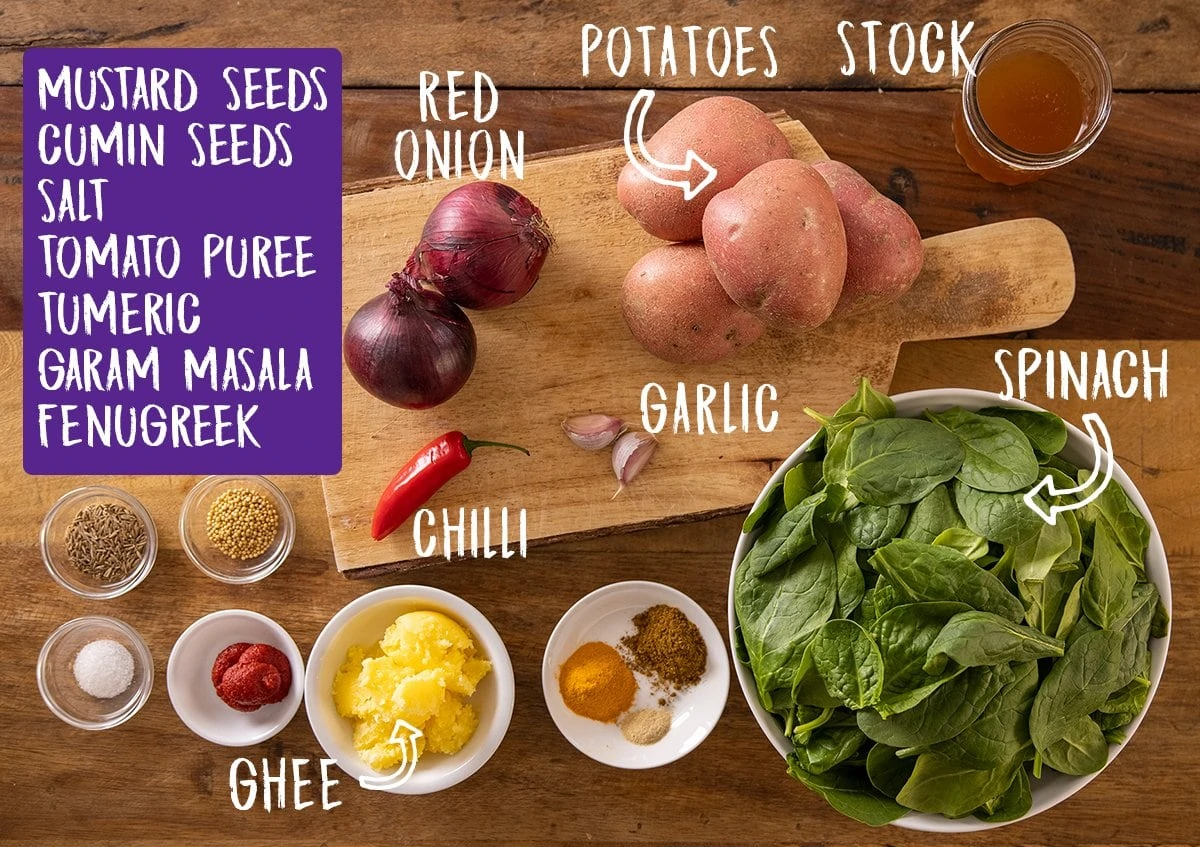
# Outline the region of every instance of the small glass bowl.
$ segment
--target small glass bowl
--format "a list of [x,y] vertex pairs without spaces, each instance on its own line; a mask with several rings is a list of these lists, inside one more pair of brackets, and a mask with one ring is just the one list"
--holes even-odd
[[[75,489],[66,493],[51,507],[42,524],[40,536],[40,547],[43,560],[50,574],[60,585],[81,596],[93,599],[109,599],[126,594],[145,579],[154,564],[158,548],[157,534],[153,520],[139,501],[128,493],[109,486],[94,485]],[[141,559],[126,577],[117,581],[107,582],[85,574],[74,566],[68,558],[66,545],[68,529],[77,514],[85,507],[104,503],[118,503],[130,509],[145,525],[147,537],[146,547]]]
[[[62,625],[49,636],[38,655],[37,680],[40,693],[48,708],[64,722],[83,730],[104,730],[120,725],[134,716],[148,700],[152,688],[154,673],[153,659],[148,647],[137,631],[122,621],[104,615],[75,618]],[[74,664],[77,655],[84,646],[98,639],[111,639],[125,646],[134,658],[134,670],[132,682],[124,692],[112,698],[96,698],[82,690],[75,679]]]
[[[183,502],[180,518],[179,531],[183,549],[195,566],[212,578],[230,584],[248,584],[264,579],[280,567],[291,552],[295,535],[295,518],[291,505],[282,491],[264,476],[206,476],[192,488]],[[249,488],[265,496],[274,504],[279,517],[279,525],[274,539],[266,551],[256,558],[241,560],[230,557],[214,546],[208,537],[206,523],[209,510],[217,498],[226,491],[235,488]]]

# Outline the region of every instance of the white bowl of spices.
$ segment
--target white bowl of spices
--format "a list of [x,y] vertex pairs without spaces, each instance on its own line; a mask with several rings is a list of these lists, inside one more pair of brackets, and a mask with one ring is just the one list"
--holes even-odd
[[95,485],[75,489],[63,495],[47,513],[40,531],[40,547],[43,560],[50,574],[60,585],[77,594],[93,599],[107,599],[120,596],[130,591],[146,578],[155,562],[157,551],[157,536],[154,523],[141,503],[130,494],[109,486]]
[[74,619],[62,625],[50,635],[39,654],[37,669],[37,680],[40,693],[48,708],[63,721],[80,729],[99,730],[112,728],[130,719],[147,701],[152,687],[154,672],[152,656],[144,640],[131,626],[112,617],[91,616]]
[[542,666],[542,690],[551,716],[563,736],[582,753],[603,764],[630,769],[644,769],[668,764],[687,754],[706,738],[724,710],[729,688],[729,663],[723,638],[709,615],[696,602],[672,587],[649,581],[630,581],[607,585],[583,597],[563,615],[547,643]]
[[195,566],[214,579],[231,584],[243,584],[259,581],[274,572],[290,555],[295,535],[295,518],[288,499],[278,487],[263,476],[209,476],[198,482],[185,498],[181,512],[179,530],[183,549]]

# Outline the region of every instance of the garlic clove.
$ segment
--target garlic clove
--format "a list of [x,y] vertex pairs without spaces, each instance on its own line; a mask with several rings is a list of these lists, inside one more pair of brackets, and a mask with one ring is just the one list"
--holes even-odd
[[583,449],[593,451],[602,449],[613,443],[624,429],[624,424],[620,419],[601,413],[591,413],[571,417],[562,422],[562,427],[568,438],[577,446]]
[[629,431],[619,437],[613,447],[612,464],[619,486],[614,498],[629,484],[633,481],[650,460],[658,445],[657,439],[651,434],[639,431]]

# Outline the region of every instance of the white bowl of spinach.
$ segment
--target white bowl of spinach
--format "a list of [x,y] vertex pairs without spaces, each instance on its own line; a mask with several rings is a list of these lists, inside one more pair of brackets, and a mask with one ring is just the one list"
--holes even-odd
[[788,763],[788,772],[845,815],[873,826],[888,823],[926,831],[964,832],[994,827],[1040,813],[1078,792],[1106,766],[1137,729],[1161,677],[1168,645],[1170,584],[1163,544],[1145,502],[1119,464],[1101,495],[1082,507],[1060,511],[1051,525],[1025,505],[1023,495],[1048,474],[1055,484],[1040,495],[1043,508],[1078,504],[1090,490],[1045,499],[1048,492],[1076,488],[1091,475],[1095,451],[1087,434],[1042,409],[979,391],[943,389],[885,397],[863,381],[857,393],[830,418],[815,414],[823,427],[778,469],[756,501],[733,556],[728,611],[736,674],[759,725]]

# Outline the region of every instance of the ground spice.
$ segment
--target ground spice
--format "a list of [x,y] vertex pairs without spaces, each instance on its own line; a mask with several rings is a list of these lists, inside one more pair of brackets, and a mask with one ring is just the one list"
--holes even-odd
[[279,515],[273,502],[260,492],[249,488],[237,487],[225,490],[214,501],[210,507],[206,518],[206,532],[210,541],[220,552],[233,559],[246,560],[257,558],[267,551],[274,542],[279,526]]
[[671,728],[671,711],[661,708],[646,708],[632,712],[620,721],[620,727],[625,738],[632,743],[643,745],[648,745],[656,743],[664,737]]
[[706,668],[707,660],[707,648],[699,630],[679,608],[659,603],[633,617],[634,632],[622,638],[620,642],[633,669],[653,679],[657,688],[676,690],[689,687],[699,682]]
[[66,549],[68,561],[83,574],[106,583],[117,582],[130,575],[144,555],[148,539],[146,526],[134,512],[123,504],[111,503],[94,503],[83,508],[73,518],[66,531]]
[[629,667],[615,648],[602,642],[588,642],[579,647],[561,666],[558,674],[560,690],[564,702],[573,712],[594,720],[611,723],[632,706],[637,688],[637,683]]

